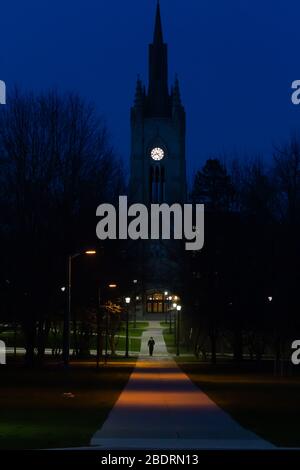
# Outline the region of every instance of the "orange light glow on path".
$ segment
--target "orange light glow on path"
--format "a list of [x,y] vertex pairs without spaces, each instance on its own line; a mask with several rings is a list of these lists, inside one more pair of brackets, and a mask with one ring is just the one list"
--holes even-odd
[[[167,351],[159,322],[150,322],[148,330],[143,333],[140,355],[135,368],[126,386],[102,427],[92,438],[91,445],[99,446],[103,449],[132,449],[136,448],[149,449],[244,448],[272,448],[272,445],[242,427],[220,408],[204,393],[200,390],[178,366]],[[150,358],[147,345],[150,336],[155,340],[154,356]]]

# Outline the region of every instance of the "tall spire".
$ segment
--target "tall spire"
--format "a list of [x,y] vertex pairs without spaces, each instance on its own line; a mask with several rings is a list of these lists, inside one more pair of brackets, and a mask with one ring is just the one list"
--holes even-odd
[[155,25],[153,42],[149,47],[149,77],[148,100],[148,115],[155,117],[160,117],[168,116],[170,112],[170,108],[169,103],[170,101],[168,87],[168,67],[167,46],[163,41],[163,36],[160,6],[159,1],[157,4]]
[[158,0],[157,5],[156,15],[155,26],[153,43],[156,44],[163,44],[163,37],[162,26],[160,9],[160,5],[159,0]]

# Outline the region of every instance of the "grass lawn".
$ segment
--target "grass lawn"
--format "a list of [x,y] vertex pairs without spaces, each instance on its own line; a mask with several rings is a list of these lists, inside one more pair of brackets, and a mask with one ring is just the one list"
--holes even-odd
[[[141,322],[137,321],[136,323],[136,327],[134,329],[134,322],[129,322],[129,336],[136,337],[140,337],[144,331],[148,328],[149,324],[148,322]],[[123,335],[127,334],[126,333],[126,323],[122,321],[118,334]]]
[[189,376],[193,382],[208,394],[210,398],[233,417],[243,426],[253,431],[263,438],[279,446],[300,446],[300,434],[299,430],[300,416],[300,377],[283,378],[273,377],[271,373],[259,373],[252,371],[245,373],[234,371],[232,367],[220,366],[213,368],[207,365],[202,365],[180,361],[179,365]]
[[[129,350],[135,352],[140,352],[141,346],[141,338],[129,337]],[[125,352],[126,342],[126,338],[124,337],[116,337],[116,350]]]
[[[141,338],[142,334],[147,328],[150,323],[146,322],[136,321],[136,327],[134,327],[134,322],[130,321],[129,324],[129,344],[130,350],[135,352],[139,352],[141,347]],[[125,346],[126,326],[125,322],[122,322],[119,330],[116,336],[116,343],[117,341],[116,349],[123,350],[125,351]],[[6,345],[10,347],[14,346],[14,331],[6,331],[1,333],[0,334],[0,340],[5,341]],[[62,337],[60,333],[56,338],[50,331],[46,347],[49,348],[56,346],[61,346],[62,342]],[[24,337],[21,331],[18,331],[16,338],[16,343],[17,347],[24,347]],[[90,343],[90,347],[94,349],[96,348],[96,336],[92,336]],[[71,345],[72,343],[72,337],[71,339]]]
[[[145,322],[141,322],[137,321],[135,328],[133,322],[129,322],[129,350],[135,352],[140,352],[141,346],[141,337],[143,333],[148,327],[149,323]],[[122,322],[117,334],[115,338],[116,344],[115,349],[118,351],[125,351],[126,345],[126,323]],[[96,340],[95,337],[91,345],[96,348]]]
[[[103,366],[97,371],[93,365],[85,363],[71,367],[69,371],[65,371],[61,368],[50,366],[44,369],[29,370],[18,366],[8,366],[1,368],[0,406],[1,410],[0,429],[0,449],[46,448],[83,446],[88,445],[93,433],[100,428],[125,385],[134,366],[134,361],[110,362],[107,366]],[[66,398],[62,395],[68,391],[74,394],[75,398]]]
[[[168,326],[165,322],[161,322],[161,326],[165,327],[164,328],[163,331],[163,335],[168,352],[172,355],[176,355],[176,349],[174,331],[174,326],[172,323],[171,334],[170,332],[169,323]],[[185,346],[181,345],[180,346],[180,353],[185,354],[189,353],[190,354],[191,354],[191,350]]]

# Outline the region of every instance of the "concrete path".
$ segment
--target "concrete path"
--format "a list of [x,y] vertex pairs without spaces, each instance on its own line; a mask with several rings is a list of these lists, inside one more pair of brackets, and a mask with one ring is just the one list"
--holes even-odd
[[[162,333],[162,329],[159,322],[150,322],[149,327],[142,337],[141,351],[135,368],[126,386],[102,427],[92,438],[91,445],[103,449],[240,449],[273,449],[273,445],[263,440],[253,433],[243,428],[226,413],[217,406],[210,398],[191,382],[187,375],[183,373],[176,363],[168,354]],[[156,343],[153,357],[149,357],[147,343],[150,336],[154,337]]]

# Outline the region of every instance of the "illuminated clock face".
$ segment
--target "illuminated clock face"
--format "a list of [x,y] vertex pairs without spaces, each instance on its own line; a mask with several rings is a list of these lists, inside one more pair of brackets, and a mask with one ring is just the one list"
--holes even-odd
[[157,147],[155,148],[153,148],[151,152],[151,158],[156,161],[159,161],[163,159],[165,155],[164,151],[161,148]]

